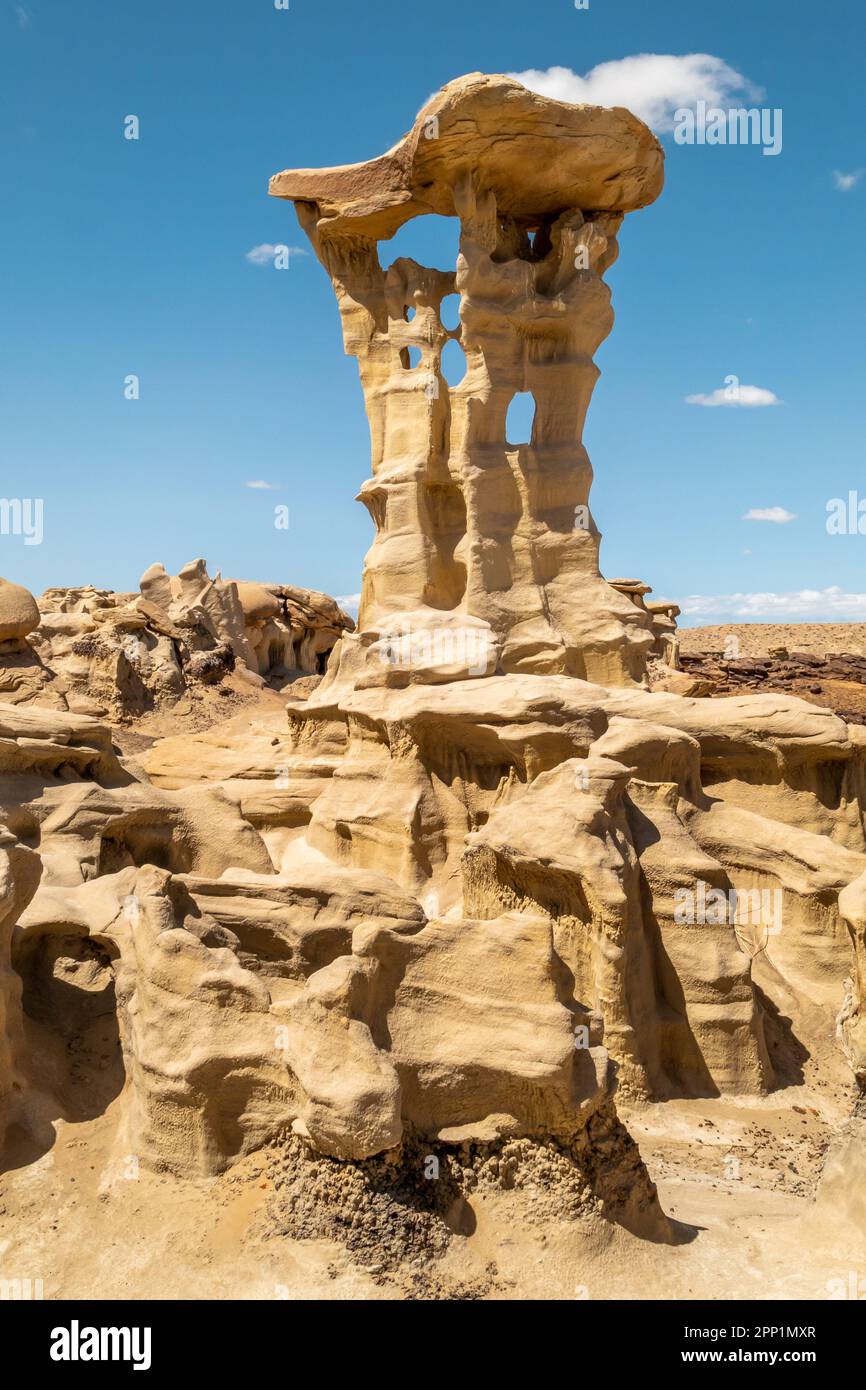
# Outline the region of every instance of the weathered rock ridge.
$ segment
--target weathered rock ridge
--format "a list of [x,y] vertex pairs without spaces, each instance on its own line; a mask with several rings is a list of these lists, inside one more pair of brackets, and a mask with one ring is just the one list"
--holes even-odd
[[161,564],[152,565],[141,578],[139,593],[117,593],[92,587],[48,589],[37,602],[26,590],[0,580],[0,630],[11,634],[0,645],[0,698],[12,703],[40,702],[48,707],[118,720],[177,703],[190,689],[219,685],[234,671],[247,687],[268,683],[278,688],[303,676],[320,676],[339,637],[355,624],[328,595],[282,584],[265,585],[209,578],[204,559],[186,564],[178,576],[169,576]]

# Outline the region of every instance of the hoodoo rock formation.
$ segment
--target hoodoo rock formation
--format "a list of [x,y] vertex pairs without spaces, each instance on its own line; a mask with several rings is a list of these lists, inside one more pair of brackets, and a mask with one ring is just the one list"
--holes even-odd
[[[212,1174],[273,1140],[317,1174],[293,1208],[296,1235],[332,1233],[310,1208],[342,1165],[383,1164],[399,1176],[431,1154],[451,1172],[496,1171],[507,1188],[533,1148],[555,1156],[586,1187],[588,1205],[657,1240],[672,1238],[646,1170],[616,1112],[616,1094],[635,1106],[685,1097],[758,1096],[803,1082],[866,1089],[866,826],[866,734],[826,710],[777,693],[706,700],[648,688],[648,661],[676,664],[675,605],[646,603],[643,583],[602,578],[582,428],[597,372],[592,355],[613,325],[607,271],[623,215],[654,201],[662,187],[662,150],[628,111],[569,105],[531,94],[513,79],[472,75],[447,84],[394,149],[367,164],[276,174],[270,191],[292,202],[337,295],[346,350],[357,357],[372,436],[372,478],[360,488],[376,530],[365,566],[358,631],[322,594],[209,578],[201,560],[172,577],[152,566],[137,596],[51,590],[36,633],[26,602],[0,609],[42,653],[135,663],[128,638],[140,642],[138,679],[174,681],[226,653],[256,680],[278,668],[327,673],[307,698],[157,741],[132,761],[117,756],[107,725],[72,708],[0,705],[0,1114],[46,1144],[54,1118],[87,1115],[119,1094],[123,1120],[117,1151],[179,1174]],[[383,270],[378,250],[406,220],[431,212],[460,219],[457,267],[433,270],[403,258]],[[536,401],[531,442],[513,446],[504,435],[509,401],[524,390]],[[466,353],[466,376],[449,388],[440,355],[451,339]],[[115,1026],[113,1066],[91,1064],[104,1034]],[[445,328],[439,306],[459,294],[459,329]]]
[[[653,201],[662,187],[663,156],[655,137],[627,111],[573,106],[534,96],[514,80],[476,75],[449,84],[421,111],[409,135],[388,154],[367,164],[317,171],[286,171],[271,179],[271,193],[294,201],[299,218],[334,286],[342,318],[345,350],[358,358],[372,436],[373,478],[360,489],[377,531],[365,564],[360,613],[362,630],[418,634],[453,626],[470,650],[464,672],[562,673],[616,683],[641,676],[652,640],[648,622],[599,576],[599,536],[587,505],[592,468],[581,442],[583,422],[597,375],[592,356],[613,325],[609,291],[601,277],[617,256],[617,233],[625,213]],[[434,271],[404,257],[383,271],[377,245],[411,217],[433,212],[460,217],[460,252],[456,269]],[[536,406],[531,441],[516,447],[504,437],[508,405],[521,392],[531,392]],[[453,339],[466,355],[466,376],[450,389],[442,373],[442,349]],[[460,328],[449,331],[439,315],[442,300],[456,292],[460,298]],[[459,675],[460,658],[450,663],[449,679]]]
[[[291,200],[338,297],[346,350],[358,357],[373,442],[373,478],[360,489],[377,529],[365,568],[358,633],[342,638],[321,687],[288,714],[295,753],[285,768],[294,804],[309,807],[301,839],[335,863],[388,873],[433,913],[478,934],[484,922],[547,921],[573,1017],[596,1019],[627,1094],[664,1096],[771,1089],[791,1077],[797,1047],[780,1018],[794,1018],[835,1075],[846,1065],[832,1037],[847,975],[863,980],[866,853],[862,815],[863,739],[828,711],[773,695],[717,702],[647,691],[647,657],[676,664],[675,604],[645,604],[648,585],[600,577],[597,532],[589,510],[590,467],[579,438],[596,372],[591,355],[611,326],[610,295],[601,278],[614,257],[622,215],[651,201],[661,189],[662,154],[651,134],[627,112],[570,106],[533,95],[509,78],[474,75],[450,84],[428,103],[401,144],[370,164],[276,174],[270,192]],[[378,247],[408,218],[430,212],[458,216],[462,232],[456,271],[431,270],[403,258],[383,270]],[[530,390],[537,406],[531,444],[514,448],[505,438],[506,407],[516,392]],[[453,336],[467,353],[467,375],[450,389],[439,370],[442,345]],[[864,1028],[856,1001],[845,1026],[863,1071]],[[446,330],[438,306],[452,290],[460,295],[460,328]]]

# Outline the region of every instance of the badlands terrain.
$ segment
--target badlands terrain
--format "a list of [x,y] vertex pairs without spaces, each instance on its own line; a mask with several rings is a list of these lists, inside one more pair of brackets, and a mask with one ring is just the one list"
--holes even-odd
[[[28,914],[12,935],[11,953],[25,983],[21,1075],[31,1094],[8,1125],[0,1181],[0,1276],[41,1281],[44,1298],[610,1299],[655,1298],[848,1298],[862,1277],[864,1213],[855,1189],[861,1162],[851,1130],[857,1087],[834,1043],[835,1003],[805,1042],[795,1043],[778,1014],[774,1056],[788,1048],[783,1083],[743,1093],[620,1099],[618,1111],[638,1148],[670,1224],[663,1241],[632,1232],[574,1198],[567,1176],[521,1157],[515,1184],[477,1186],[467,1200],[472,1214],[441,1229],[412,1231],[404,1193],[375,1209],[376,1176],[361,1190],[359,1239],[351,1226],[306,1232],[286,1216],[286,1198],[292,1187],[291,1137],[283,1133],[209,1174],[138,1161],[126,1138],[128,1090],[111,952],[82,949],[95,924],[58,922],[53,946],[37,966],[24,969]],[[171,779],[188,787],[215,786],[226,772],[235,796],[254,791],[252,752],[282,747],[290,702],[306,699],[322,677],[280,663],[259,682],[223,668],[218,680],[185,678],[168,696],[138,692],[132,709],[122,641],[143,606],[138,598],[81,590],[40,597],[42,623],[7,659],[4,698],[22,712],[38,708],[20,675],[39,651],[42,700],[58,737],[64,709],[96,690],[104,701],[97,712],[135,787],[163,780],[170,759],[186,748],[201,760],[197,774]],[[770,645],[815,654],[857,648],[858,625],[772,625]],[[295,639],[307,662],[352,621],[321,595],[305,595],[307,627],[296,622]],[[761,656],[767,645],[760,625],[679,632],[686,653],[720,650],[733,632],[743,652]],[[113,693],[105,675],[106,654],[74,660],[68,631],[58,639],[56,613],[78,614],[68,629],[108,632],[115,646]],[[81,783],[69,770],[49,779],[43,795],[62,785],[77,801]],[[115,615],[113,626],[93,623],[94,613]],[[1,586],[0,615],[8,616],[7,586]],[[159,635],[137,626],[144,643]],[[151,672],[138,665],[144,688]],[[150,779],[144,765],[164,770]]]
[[[848,1298],[866,1291],[863,1097],[866,1090],[866,732],[855,708],[860,653],[839,631],[824,661],[779,629],[763,651],[677,631],[678,610],[638,579],[603,577],[582,430],[597,372],[592,356],[614,325],[606,274],[623,218],[662,194],[664,153],[651,131],[625,109],[576,106],[535,95],[509,77],[470,74],[440,89],[393,148],[364,164],[278,172],[269,190],[291,204],[338,302],[345,351],[356,358],[371,432],[372,474],[358,492],[373,524],[356,626],[331,598],[267,577],[225,579],[194,559],[175,574],[154,563],[131,592],[52,588],[38,600],[8,579],[0,586],[0,1278],[38,1284],[45,1297],[445,1299]],[[437,270],[384,252],[402,223],[433,212],[460,220],[457,266]],[[507,406],[519,391],[536,402],[530,440],[506,439]],[[466,354],[465,378],[449,387],[440,366],[450,340]],[[460,327],[445,328],[442,300],[457,294]]]
[[788,691],[809,702],[831,708],[849,723],[866,724],[866,625],[861,623],[795,624],[750,623],[683,629],[678,633],[679,665],[700,684],[695,687],[708,694],[724,694],[746,689]]

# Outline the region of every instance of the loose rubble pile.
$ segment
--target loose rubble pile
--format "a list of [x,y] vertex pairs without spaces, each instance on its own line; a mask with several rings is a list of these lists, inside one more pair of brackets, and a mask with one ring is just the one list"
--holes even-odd
[[656,1236],[672,1237],[670,1224],[657,1218],[654,1193],[635,1144],[609,1104],[596,1113],[572,1146],[549,1139],[518,1138],[485,1143],[467,1140],[454,1147],[407,1132],[399,1145],[365,1161],[339,1162],[323,1156],[307,1143],[292,1137],[280,1148],[270,1174],[275,1190],[262,1223],[266,1238],[335,1239],[344,1244],[358,1262],[376,1273],[399,1272],[414,1265],[422,1267],[443,1253],[453,1236],[471,1234],[474,1220],[471,1205],[472,1194],[518,1192],[530,1197],[525,1219],[532,1223],[585,1220],[593,1215],[605,1215],[645,1235],[650,1217]]

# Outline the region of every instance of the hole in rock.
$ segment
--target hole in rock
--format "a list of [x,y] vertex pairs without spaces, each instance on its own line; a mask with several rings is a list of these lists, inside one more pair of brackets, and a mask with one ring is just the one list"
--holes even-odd
[[529,232],[529,241],[531,253],[534,259],[543,259],[549,254],[551,247],[550,223],[546,222]]
[[411,322],[415,317],[417,311],[414,304],[409,304],[404,307],[404,318],[406,322]]
[[3,815],[6,826],[21,842],[31,848],[38,848],[41,840],[41,827],[38,819],[30,809],[21,805],[12,804],[4,806]]
[[444,297],[440,304],[440,320],[444,328],[450,331],[456,331],[460,326],[460,296],[457,292]]
[[445,532],[454,533],[455,540],[459,540],[465,533],[466,527],[466,504],[461,488],[453,484],[426,484],[425,491],[427,509],[432,531],[436,534]]
[[287,649],[287,644],[278,640],[273,640],[269,643],[268,650],[268,672],[283,669],[289,669],[286,655]]
[[411,259],[423,266],[451,271],[455,268],[459,249],[460,225],[457,218],[438,214],[422,214],[404,223],[390,240],[380,241],[378,249],[379,259],[382,266],[388,268],[397,260],[403,258]]
[[324,675],[327,670],[328,661],[332,648],[316,653],[316,666],[317,674]]
[[422,356],[421,349],[415,346],[412,346],[401,349],[400,354],[400,359],[403,366],[406,370],[413,370],[421,364]]
[[441,374],[450,387],[456,387],[462,382],[466,374],[467,365],[465,353],[459,343],[452,338],[444,345],[441,356]]
[[182,825],[169,821],[165,822],[127,825],[101,837],[96,872],[96,876],[114,873],[131,866],[140,867],[146,864],[151,864],[174,873],[182,873],[191,871],[193,859],[192,849],[185,839]]
[[79,1122],[100,1116],[124,1085],[125,1076],[117,1018],[113,947],[83,934],[64,933],[60,925],[56,932],[20,937],[13,949],[13,965],[23,981],[22,1002],[30,1032],[29,1049],[40,1086],[52,1094],[69,1122]]
[[518,446],[531,443],[535,414],[535,400],[531,392],[516,393],[510,402],[506,417],[506,442],[511,446]]

